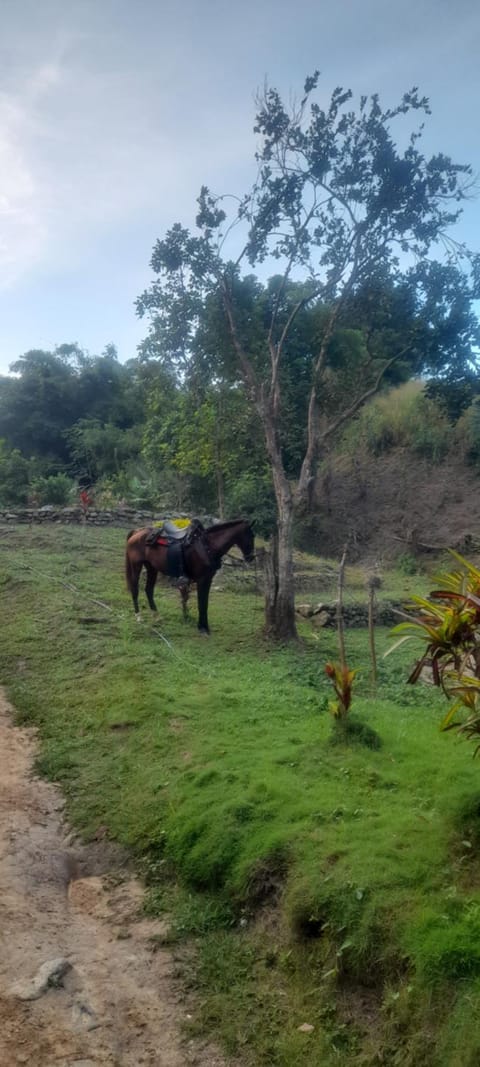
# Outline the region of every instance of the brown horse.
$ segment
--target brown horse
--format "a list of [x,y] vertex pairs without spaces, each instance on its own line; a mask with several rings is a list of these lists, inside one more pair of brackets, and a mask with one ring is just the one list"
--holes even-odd
[[[184,566],[186,578],[197,585],[198,619],[198,629],[205,634],[209,634],[208,615],[208,603],[211,584],[214,575],[221,565],[222,557],[235,545],[240,549],[246,562],[251,562],[254,558],[254,535],[252,527],[247,520],[236,520],[213,525],[206,529],[184,549]],[[167,546],[160,544],[145,544],[150,532],[147,527],[133,532],[127,536],[126,559],[126,573],[127,585],[133,600],[134,611],[139,620],[138,591],[140,575],[143,565],[147,573],[145,590],[149,605],[153,612],[157,611],[153,594],[158,572],[167,575]],[[188,597],[188,585],[181,590],[185,610]]]

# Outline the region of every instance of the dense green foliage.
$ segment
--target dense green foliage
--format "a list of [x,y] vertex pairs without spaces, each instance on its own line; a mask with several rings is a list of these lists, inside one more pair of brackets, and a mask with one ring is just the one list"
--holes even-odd
[[[17,420],[15,434],[7,410],[13,398],[14,412],[26,401],[24,391],[31,388],[28,369],[14,378],[0,378],[0,505],[67,504],[76,499],[79,484],[94,485],[96,502],[107,505],[123,499],[136,505],[179,507],[253,516],[261,532],[269,532],[274,521],[275,507],[272,485],[258,426],[239,387],[195,387],[177,383],[156,364],[132,361],[121,368],[122,398],[110,387],[105,370],[106,389],[102,403],[104,422],[98,413],[85,414],[81,381],[83,372],[70,368],[79,389],[71,391],[79,405],[65,422],[60,451],[43,450],[42,438],[29,453],[30,419]],[[339,437],[337,451],[353,456],[365,452],[378,456],[395,449],[406,449],[435,463],[453,455],[476,467],[480,462],[480,408],[476,398],[456,416],[449,412],[443,395],[434,396],[419,381],[388,389],[363,408]],[[300,443],[301,373],[291,378],[298,394],[291,404],[291,428],[287,435],[292,464]],[[29,403],[37,418],[47,423],[51,415],[41,375]],[[54,357],[47,362],[49,378],[65,374],[64,362]],[[101,365],[104,356],[92,361]]]
[[[230,588],[228,575],[219,575],[212,597],[213,638],[203,643],[193,627],[183,625],[176,592],[160,596],[160,622],[138,626],[130,616],[120,576],[123,531],[44,528],[34,537],[20,527],[3,535],[0,587],[4,624],[1,675],[23,721],[38,724],[41,738],[40,769],[63,784],[70,816],[88,839],[101,827],[135,852],[150,884],[149,912],[171,914],[171,940],[194,942],[194,956],[182,949],[184,978],[197,992],[193,1029],[216,1034],[246,1064],[280,1067],[316,1063],[354,1067],[373,1062],[414,1067],[473,1067],[479,1056],[480,987],[479,928],[480,901],[478,768],[464,742],[455,744],[436,729],[444,701],[431,690],[404,686],[410,650],[382,663],[376,697],[371,697],[368,670],[359,674],[355,710],[382,737],[382,749],[330,744],[329,684],[322,667],[336,652],[335,633],[323,631],[317,640],[305,622],[301,649],[275,648],[258,642],[261,599]],[[429,588],[426,579],[386,575],[384,595]],[[367,663],[367,633],[347,631],[347,650],[352,663]],[[310,560],[312,589],[321,575],[317,595],[333,595],[334,583],[325,564]],[[346,588],[363,597],[364,575],[347,568]],[[68,578],[76,593],[48,576]],[[298,1030],[305,1021],[315,1028],[308,1034]],[[380,653],[389,635],[378,633]]]
[[64,504],[74,501],[79,485],[95,486],[95,502],[109,504],[122,499],[140,506],[199,507],[210,511],[253,514],[259,508],[260,527],[271,523],[271,494],[261,441],[241,389],[179,381],[157,361],[140,358],[121,365],[112,346],[100,357],[89,357],[73,345],[64,345],[52,352],[29,351],[12,366],[13,375],[0,378],[0,505]]

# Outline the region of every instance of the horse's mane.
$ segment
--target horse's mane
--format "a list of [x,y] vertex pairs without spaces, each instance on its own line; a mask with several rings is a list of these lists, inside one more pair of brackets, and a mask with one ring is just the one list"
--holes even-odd
[[242,524],[249,525],[249,521],[242,518],[238,518],[238,519],[226,521],[220,523],[216,523],[206,528],[205,532],[209,532],[216,531],[231,527],[237,524]]

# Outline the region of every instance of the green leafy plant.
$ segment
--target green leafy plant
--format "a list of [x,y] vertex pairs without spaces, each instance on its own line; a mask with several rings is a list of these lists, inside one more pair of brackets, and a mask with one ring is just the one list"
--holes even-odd
[[418,571],[418,563],[414,556],[410,553],[406,552],[401,554],[397,559],[396,563],[398,568],[401,573],[407,576],[415,575]]
[[352,693],[354,680],[357,673],[357,670],[350,670],[346,664],[343,665],[330,662],[325,665],[325,672],[327,677],[331,680],[337,699],[329,702],[329,709],[335,720],[340,721],[346,720],[350,710],[352,701]]
[[[446,696],[455,700],[441,723],[442,730],[455,729],[470,740],[480,737],[480,570],[451,549],[451,554],[460,565],[459,569],[438,575],[439,588],[432,591],[428,599],[414,596],[406,607],[417,612],[395,627],[393,633],[402,635],[389,652],[407,640],[418,637],[426,642],[426,649],[415,665],[408,679],[409,684],[415,684],[423,674],[428,673],[434,685],[442,688]],[[467,718],[458,721],[456,717],[463,708],[467,711]],[[480,750],[480,741],[474,754]]]

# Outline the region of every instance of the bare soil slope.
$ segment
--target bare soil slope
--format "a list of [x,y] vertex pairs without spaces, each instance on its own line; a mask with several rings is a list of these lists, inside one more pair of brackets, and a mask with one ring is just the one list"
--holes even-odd
[[333,458],[329,468],[318,478],[315,489],[315,510],[314,535],[317,550],[326,555],[337,555],[345,541],[346,534],[351,531],[357,556],[375,555],[390,559],[406,551],[425,551],[450,547],[467,548],[472,544],[476,549],[480,540],[480,475],[462,462],[449,459],[443,464],[435,465],[403,449],[380,457],[360,455],[353,460],[340,456]]
[[119,869],[104,848],[72,848],[62,818],[63,801],[57,789],[32,774],[35,745],[35,731],[13,727],[10,708],[0,693],[0,1067],[24,1064],[41,1067],[92,1067],[106,1064],[118,1067],[179,1067],[196,1064],[221,1067],[222,1059],[211,1049],[198,1047],[181,1039],[179,1025],[186,1012],[175,989],[172,956],[164,949],[153,951],[155,935],[162,934],[159,922],[141,917],[142,886]]

